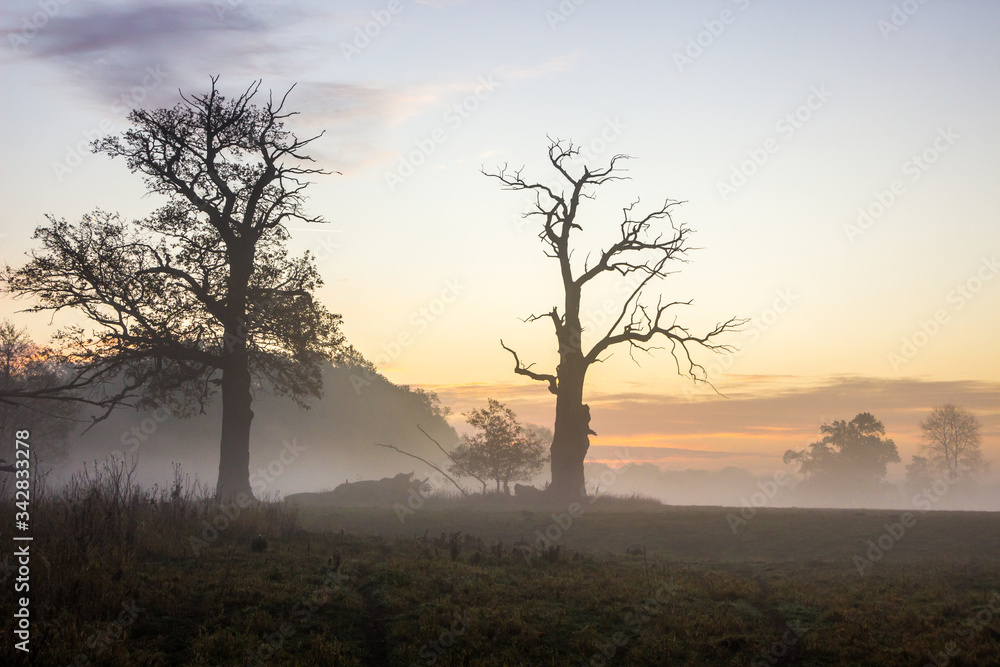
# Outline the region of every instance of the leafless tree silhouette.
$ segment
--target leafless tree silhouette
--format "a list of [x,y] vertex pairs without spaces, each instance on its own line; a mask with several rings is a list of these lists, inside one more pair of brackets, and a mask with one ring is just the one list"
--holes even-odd
[[[642,215],[636,212],[638,200],[623,208],[619,239],[594,254],[587,254],[582,266],[573,265],[574,235],[584,229],[578,215],[583,200],[593,198],[593,188],[626,178],[619,164],[629,156],[615,155],[606,167],[574,166],[581,153],[571,142],[550,139],[548,158],[562,187],[526,180],[521,170],[510,172],[507,167],[485,175],[497,179],[505,190],[530,191],[536,196],[534,206],[524,217],[537,219],[546,255],[557,261],[564,295],[563,312],[556,306],[546,313],[529,316],[526,321],[551,321],[558,344],[559,362],[554,373],[542,373],[523,363],[515,351],[500,343],[514,358],[514,372],[547,385],[549,391],[557,396],[554,436],[551,448],[552,482],[548,490],[555,497],[576,497],[585,492],[583,464],[589,446],[590,410],[582,401],[587,370],[615,345],[628,344],[631,355],[637,350],[649,352],[654,341],[668,342],[679,373],[701,382],[708,382],[704,367],[693,358],[691,349],[698,347],[717,352],[729,352],[734,348],[716,341],[722,334],[738,330],[746,321],[732,318],[697,336],[676,321],[676,308],[692,304],[690,300],[668,300],[659,295],[654,306],[643,300],[646,288],[669,275],[671,262],[685,261],[691,229],[672,220],[671,212],[683,202],[667,199],[662,206]],[[611,325],[591,343],[585,346],[581,310],[584,288],[598,277],[610,273],[622,277],[628,287],[617,310],[610,312]]]

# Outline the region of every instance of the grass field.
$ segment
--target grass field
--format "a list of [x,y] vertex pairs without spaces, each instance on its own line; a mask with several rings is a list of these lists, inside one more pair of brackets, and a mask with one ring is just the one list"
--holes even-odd
[[[227,517],[219,508],[178,488],[145,493],[106,470],[69,490],[34,500],[30,583],[31,653],[14,650],[13,624],[15,568],[5,568],[1,663],[53,665],[675,665],[821,665],[1000,665],[1000,513],[918,513],[767,509],[747,517],[730,508],[658,507],[642,501],[605,499],[572,508],[464,507],[456,502],[430,504],[400,519],[394,509],[301,509],[296,513],[279,504],[254,505]],[[3,541],[10,546],[10,520],[5,519]],[[266,546],[252,542],[257,532],[266,535]]]

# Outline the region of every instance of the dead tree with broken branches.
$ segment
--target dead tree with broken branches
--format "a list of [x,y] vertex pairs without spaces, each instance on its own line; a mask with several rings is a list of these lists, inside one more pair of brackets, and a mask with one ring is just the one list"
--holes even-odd
[[[515,373],[546,384],[550,392],[556,395],[556,412],[551,455],[551,483],[547,490],[554,499],[577,498],[586,495],[583,463],[589,447],[590,409],[583,401],[585,378],[590,366],[605,359],[614,345],[628,344],[630,353],[654,350],[652,342],[668,342],[679,374],[689,376],[694,382],[709,382],[705,369],[691,354],[697,348],[719,353],[730,352],[735,348],[717,341],[723,334],[739,330],[746,320],[731,318],[701,335],[694,334],[676,320],[676,309],[691,305],[692,300],[671,300],[658,295],[651,306],[647,288],[669,275],[674,262],[685,262],[691,228],[674,222],[672,212],[683,202],[667,199],[661,207],[641,215],[636,212],[638,200],[623,208],[619,238],[596,253],[587,254],[582,264],[572,261],[583,226],[578,213],[584,200],[594,199],[593,189],[612,181],[627,180],[620,163],[630,158],[625,155],[615,155],[606,166],[596,168],[580,163],[580,149],[571,142],[550,139],[547,158],[557,173],[557,186],[526,180],[521,170],[512,172],[505,166],[496,173],[482,173],[499,181],[504,190],[529,191],[536,196],[532,209],[524,214],[525,219],[537,220],[546,255],[557,261],[564,297],[562,311],[557,305],[547,312],[528,317],[525,321],[551,321],[557,341],[559,360],[553,374],[533,371],[533,364],[524,364],[512,348],[500,343],[514,357]],[[616,273],[625,286],[620,307],[609,311],[610,326],[593,334],[585,329],[580,315],[585,289],[598,277]]]

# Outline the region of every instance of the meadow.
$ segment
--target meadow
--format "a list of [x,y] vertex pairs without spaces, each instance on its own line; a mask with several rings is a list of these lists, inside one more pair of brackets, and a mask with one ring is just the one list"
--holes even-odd
[[[30,574],[31,641],[28,655],[13,648],[14,582],[19,575],[12,556],[5,558],[0,613],[4,618],[2,664],[77,665],[836,665],[1000,665],[1000,513],[936,512],[663,507],[647,499],[603,497],[571,507],[524,507],[514,499],[431,499],[410,513],[394,508],[294,508],[278,501],[221,509],[180,475],[165,488],[142,490],[132,483],[129,466],[108,464],[78,477],[69,488],[42,492],[33,499]],[[11,545],[11,520],[4,518],[2,542]]]

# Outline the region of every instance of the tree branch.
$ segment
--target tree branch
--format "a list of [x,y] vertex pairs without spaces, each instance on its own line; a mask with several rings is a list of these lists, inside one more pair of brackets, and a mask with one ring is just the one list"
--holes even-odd
[[515,351],[505,345],[501,339],[501,346],[514,356],[515,364],[514,373],[523,375],[534,380],[548,383],[550,393],[554,394],[558,394],[558,379],[555,375],[547,374],[540,374],[530,370],[531,365],[526,367],[521,365],[518,356]]

